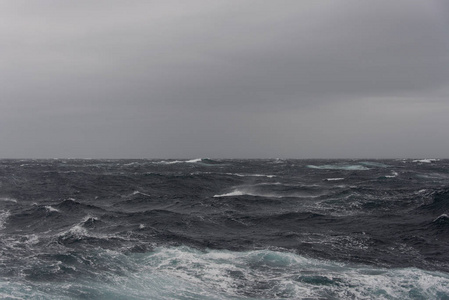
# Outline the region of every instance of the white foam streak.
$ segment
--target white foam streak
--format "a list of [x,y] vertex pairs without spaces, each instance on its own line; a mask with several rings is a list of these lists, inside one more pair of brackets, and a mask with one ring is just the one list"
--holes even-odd
[[238,190],[234,190],[234,191],[227,193],[223,194],[219,194],[212,196],[216,198],[219,197],[229,197],[236,196],[249,195],[248,193],[244,193],[244,192]]
[[17,203],[17,200],[9,197],[0,197],[0,201],[10,202]]

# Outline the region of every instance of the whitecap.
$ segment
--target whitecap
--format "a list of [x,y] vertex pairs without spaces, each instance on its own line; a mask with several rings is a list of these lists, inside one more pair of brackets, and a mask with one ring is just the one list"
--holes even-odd
[[442,214],[432,221],[434,222],[443,220],[448,219],[449,219],[449,216],[448,215],[444,213],[445,214]]
[[333,170],[346,170],[355,171],[366,170],[370,170],[370,169],[364,166],[360,165],[318,165],[307,165],[308,168],[314,169]]
[[59,210],[51,206],[45,206],[46,210],[49,212],[61,212]]
[[72,227],[67,231],[62,234],[65,235],[69,233],[75,235],[80,236],[84,236],[88,234],[87,229],[82,227],[82,226],[78,224]]
[[173,161],[162,161],[154,162],[154,164],[164,164],[168,165],[173,164],[184,163],[184,161],[175,160]]
[[216,195],[212,196],[215,198],[224,197],[246,196],[262,197],[275,198],[282,198],[287,196],[285,196],[272,193],[264,193],[256,192],[255,190],[251,189],[235,189],[235,190],[228,193]]
[[196,158],[198,159],[184,160],[174,160],[164,161],[154,162],[157,164],[165,164],[169,165],[171,164],[188,163],[197,163],[202,162],[202,159],[200,158]]
[[67,230],[63,232],[61,232],[58,236],[62,237],[67,235],[69,234],[77,236],[87,236],[88,234],[88,230],[82,226],[84,224],[90,220],[98,220],[98,218],[90,215],[86,215],[81,221],[81,222],[73,226]]
[[85,223],[90,220],[98,221],[99,219],[97,217],[89,215],[85,216],[81,223],[81,224]]
[[224,173],[227,175],[242,177],[263,177],[272,178],[276,177],[276,175],[260,174],[249,174],[233,173]]
[[133,192],[132,195],[137,195],[138,194],[143,195],[149,197],[151,197],[151,195],[141,192],[137,190]]
[[318,195],[312,195],[308,193],[295,192],[291,193],[268,193],[260,191],[255,187],[262,185],[267,185],[264,183],[260,184],[257,184],[253,186],[245,186],[235,189],[228,193],[221,194],[217,194],[213,196],[214,198],[225,197],[248,196],[258,197],[273,198],[279,198],[277,199],[286,198],[317,198],[323,195],[321,193]]
[[338,181],[346,179],[344,178],[327,178],[323,180],[327,181]]
[[417,160],[413,160],[412,162],[425,163],[430,163],[435,162],[440,160],[438,159],[415,159]]
[[396,171],[392,171],[391,175],[387,175],[384,177],[389,178],[393,178],[398,176],[399,175]]
[[195,163],[202,162],[202,159],[200,158],[196,158],[198,159],[192,159],[184,162],[189,163]]

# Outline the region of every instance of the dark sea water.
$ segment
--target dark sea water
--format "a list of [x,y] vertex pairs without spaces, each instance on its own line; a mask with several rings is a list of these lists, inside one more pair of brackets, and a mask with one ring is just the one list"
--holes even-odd
[[0,160],[0,299],[335,299],[449,299],[449,160],[210,160],[54,160]]

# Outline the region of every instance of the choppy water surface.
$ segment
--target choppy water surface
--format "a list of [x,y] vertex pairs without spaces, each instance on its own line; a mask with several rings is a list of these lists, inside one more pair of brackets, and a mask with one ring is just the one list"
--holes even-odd
[[10,299],[344,299],[449,299],[449,160],[224,160],[195,159],[191,160],[0,160],[0,298]]

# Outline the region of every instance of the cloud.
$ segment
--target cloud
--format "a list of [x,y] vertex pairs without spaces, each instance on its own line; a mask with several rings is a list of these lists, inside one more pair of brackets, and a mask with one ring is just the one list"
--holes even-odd
[[[0,2],[1,36],[0,79],[2,83],[0,114],[5,127],[22,128],[14,143],[25,146],[32,135],[43,140],[54,139],[65,145],[71,145],[68,134],[80,141],[87,140],[100,150],[116,144],[114,155],[133,152],[126,147],[131,138],[139,150],[150,147],[144,140],[164,141],[161,146],[154,146],[155,153],[166,153],[167,148],[191,148],[193,153],[202,149],[193,145],[211,139],[217,146],[209,145],[211,153],[237,153],[259,149],[261,155],[276,152],[276,147],[265,144],[282,145],[292,150],[300,139],[289,129],[307,125],[293,120],[300,117],[317,126],[316,118],[324,120],[337,112],[363,110],[359,103],[390,101],[389,108],[395,110],[407,101],[411,103],[442,102],[447,100],[449,76],[448,11],[444,1],[399,0],[395,1],[294,1],[286,0],[263,2],[251,0],[187,1],[22,1]],[[328,135],[313,143],[322,150],[333,141]],[[37,131],[25,129],[22,124],[31,124]],[[271,127],[264,126],[260,119],[270,120]],[[248,144],[252,140],[245,151],[238,145]],[[309,136],[305,130],[299,130],[302,136]],[[343,123],[337,122],[339,127],[348,129]],[[135,155],[143,155],[143,150],[135,151]],[[88,155],[89,145],[82,150]]]

